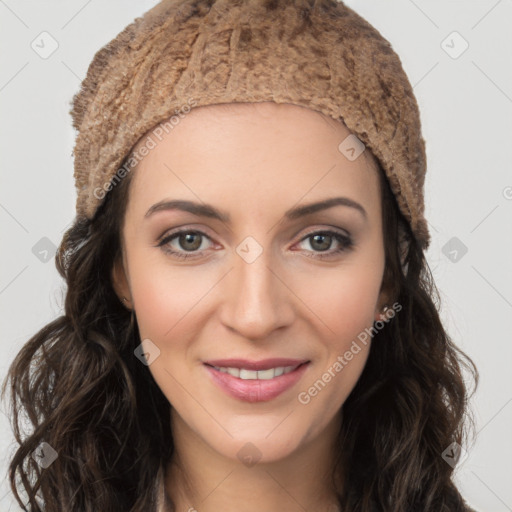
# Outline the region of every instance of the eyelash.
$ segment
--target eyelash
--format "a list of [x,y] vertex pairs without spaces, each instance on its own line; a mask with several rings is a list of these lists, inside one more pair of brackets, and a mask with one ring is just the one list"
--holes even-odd
[[[334,256],[340,253],[349,251],[354,248],[354,243],[350,236],[344,235],[336,231],[328,230],[321,230],[317,231],[313,231],[305,235],[299,242],[302,242],[316,235],[325,235],[330,236],[336,240],[340,245],[339,249],[329,252],[312,251],[317,254],[314,256],[308,256],[317,259],[326,259]],[[188,229],[183,229],[171,233],[160,240],[156,247],[161,247],[164,252],[165,253],[181,259],[185,259],[196,258],[198,253],[194,252],[185,253],[169,249],[168,245],[170,241],[183,234],[193,234],[210,239],[210,237],[201,231]]]

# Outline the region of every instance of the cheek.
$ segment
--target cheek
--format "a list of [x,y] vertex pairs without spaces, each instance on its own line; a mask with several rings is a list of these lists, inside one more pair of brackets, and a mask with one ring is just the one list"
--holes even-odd
[[296,284],[295,291],[311,311],[310,318],[316,318],[316,324],[329,340],[330,345],[337,346],[340,350],[363,330],[373,324],[376,305],[379,297],[382,275],[382,268],[377,262],[371,267],[360,265],[348,265],[335,271],[325,272],[319,272],[314,276],[304,274]]
[[383,267],[377,260],[372,266],[359,265],[347,266],[334,273],[324,274],[319,273],[315,279],[308,278],[309,285],[304,281],[301,288],[302,297],[307,297],[304,301],[311,310],[310,318],[316,323],[318,340],[322,346],[320,358],[321,362],[304,385],[298,398],[299,403],[324,411],[325,417],[333,416],[343,404],[359,379],[367,360],[371,343],[371,328],[375,319],[374,315],[380,289]]
[[179,268],[166,264],[163,258],[153,258],[153,262],[147,255],[134,253],[130,262],[130,275],[132,292],[134,297],[137,317],[141,338],[148,338],[158,340],[162,342],[167,339],[179,340],[183,338],[179,334],[189,327],[200,308],[200,304],[206,299],[205,295],[215,284],[214,276],[206,270],[197,267]]
[[182,268],[178,269],[174,266],[168,265],[161,259],[150,261],[147,255],[133,251],[130,263],[131,288],[135,302],[138,326],[141,340],[150,339],[158,348],[160,352],[148,368],[157,384],[169,401],[185,415],[193,413],[197,404],[184,393],[182,386],[193,390],[201,383],[195,381],[197,375],[189,364],[189,351],[195,347],[190,345],[190,340],[196,338],[204,309],[208,302],[208,291],[212,289],[216,281],[208,272],[200,271],[198,267]]

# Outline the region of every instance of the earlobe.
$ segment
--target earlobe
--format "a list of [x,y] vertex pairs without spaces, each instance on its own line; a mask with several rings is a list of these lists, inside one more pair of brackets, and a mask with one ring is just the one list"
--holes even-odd
[[386,318],[385,314],[387,309],[389,309],[390,305],[393,302],[387,291],[384,290],[380,293],[375,312],[375,321],[381,321]]
[[375,321],[383,321],[385,318],[385,314],[387,310],[389,307],[386,302],[381,308],[376,311],[375,316]]

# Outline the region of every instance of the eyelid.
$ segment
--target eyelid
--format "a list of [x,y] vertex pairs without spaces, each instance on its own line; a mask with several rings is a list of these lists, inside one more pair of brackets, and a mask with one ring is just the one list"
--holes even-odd
[[352,238],[351,234],[345,229],[333,226],[327,225],[322,225],[325,227],[315,227],[305,232],[300,240],[303,240],[304,238],[316,233],[321,232],[325,232],[332,231],[337,233],[348,238]]
[[173,235],[178,234],[185,232],[197,232],[207,237],[212,241],[212,237],[208,233],[209,230],[202,225],[199,227],[195,227],[194,224],[186,224],[178,226],[177,227],[165,230],[162,235],[157,238],[157,243],[168,237]]

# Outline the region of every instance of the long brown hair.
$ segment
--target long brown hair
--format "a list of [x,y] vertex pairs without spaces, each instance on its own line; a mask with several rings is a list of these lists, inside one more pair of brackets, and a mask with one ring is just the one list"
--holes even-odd
[[[92,221],[77,220],[64,236],[56,256],[56,266],[67,285],[64,315],[47,324],[24,345],[10,366],[2,394],[9,383],[11,419],[18,448],[10,461],[9,477],[13,493],[24,510],[36,512],[156,511],[155,481],[173,455],[173,441],[170,423],[170,405],[147,368],[133,354],[140,341],[137,323],[114,292],[111,280],[112,267],[121,250],[121,235],[132,172],[108,193]],[[464,446],[471,420],[467,410],[469,393],[462,378],[464,368],[477,384],[478,374],[471,360],[452,343],[439,318],[439,297],[424,254],[402,216],[382,170],[378,169],[381,187],[383,228],[386,263],[383,285],[403,309],[374,336],[365,369],[343,407],[343,421],[339,437],[337,462],[331,475],[343,512],[459,512],[467,509],[452,480],[453,467],[442,458],[442,452],[454,441]],[[31,455],[45,441],[59,455],[48,467],[42,468]],[[405,265],[401,262],[400,239],[408,241]],[[28,418],[31,425],[28,433],[21,428],[22,418]],[[28,501],[25,505],[17,488],[27,493]]]

